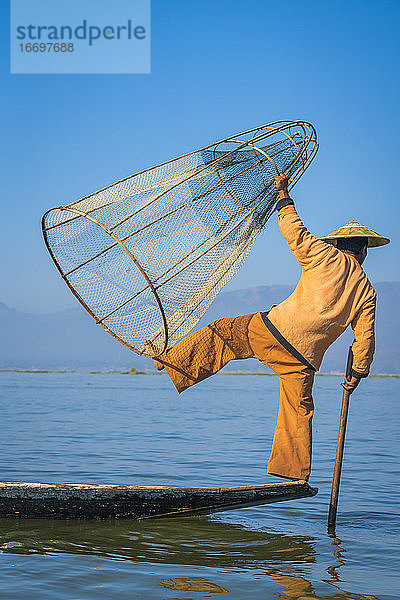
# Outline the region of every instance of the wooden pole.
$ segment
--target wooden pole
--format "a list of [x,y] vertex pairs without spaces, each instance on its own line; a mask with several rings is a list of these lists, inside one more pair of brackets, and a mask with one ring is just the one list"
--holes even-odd
[[[332,484],[330,504],[328,520],[328,532],[332,533],[335,529],[340,482],[344,449],[349,404],[350,392],[343,390],[342,405],[340,419],[337,445],[334,470]],[[350,379],[353,361],[353,354],[352,347],[350,346],[347,359],[346,373],[346,377]]]

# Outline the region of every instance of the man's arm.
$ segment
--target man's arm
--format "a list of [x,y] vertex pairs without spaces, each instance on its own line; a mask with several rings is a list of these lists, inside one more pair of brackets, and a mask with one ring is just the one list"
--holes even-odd
[[287,188],[288,181],[285,175],[281,174],[275,177],[275,185],[278,191],[279,196],[279,200],[277,204],[278,216],[278,222],[281,233],[286,240],[293,254],[303,268],[310,266],[314,266],[330,254],[335,251],[333,247],[318,239],[308,231],[302,222],[295,209],[293,201],[289,196]]
[[354,332],[355,340],[352,346],[354,355],[352,373],[352,378],[346,379],[344,384],[342,384],[345,389],[351,393],[357,386],[362,378],[366,378],[368,376],[375,349],[375,334],[374,330],[376,301],[376,295],[366,302],[351,323],[352,328]]
[[376,294],[361,307],[362,308],[353,320],[351,325],[354,332],[355,340],[353,344],[353,352],[354,356],[353,365],[353,375],[363,378],[368,376],[375,349],[375,334],[374,330],[376,303]]

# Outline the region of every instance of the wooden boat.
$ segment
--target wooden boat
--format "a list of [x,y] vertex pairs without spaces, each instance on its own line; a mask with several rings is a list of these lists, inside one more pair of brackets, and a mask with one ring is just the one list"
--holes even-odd
[[62,519],[90,519],[125,518],[138,519],[182,516],[215,512],[314,496],[319,491],[301,480],[288,482],[249,486],[218,488],[155,486],[39,483],[0,482],[0,517]]

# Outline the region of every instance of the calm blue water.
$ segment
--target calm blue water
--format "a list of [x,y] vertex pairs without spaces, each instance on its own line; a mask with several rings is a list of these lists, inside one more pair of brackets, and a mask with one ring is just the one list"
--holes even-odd
[[[326,521],[341,399],[340,378],[318,376],[315,389],[314,466],[310,483],[321,490],[314,498],[199,517],[146,521],[94,521],[0,520],[0,598],[15,599],[89,600],[142,598],[159,600],[216,598],[223,592],[229,599],[365,599],[399,599],[399,516],[398,512],[400,379],[368,379],[352,395],[336,537],[327,536]],[[219,375],[178,397],[166,376],[0,373],[2,395],[1,480],[14,481],[68,482],[186,485],[241,485],[273,481],[264,471],[278,409],[278,378]]]

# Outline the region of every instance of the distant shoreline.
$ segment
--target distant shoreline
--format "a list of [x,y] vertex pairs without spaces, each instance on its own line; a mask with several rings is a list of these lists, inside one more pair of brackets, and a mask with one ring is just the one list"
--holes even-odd
[[[58,370],[26,369],[15,369],[0,369],[0,373],[14,373],[37,374],[87,374],[100,375],[146,375],[151,376],[158,375],[162,375],[162,373],[147,371],[140,371],[135,368],[128,370],[76,370],[72,369]],[[260,372],[240,371],[222,371],[217,375],[246,376],[259,376],[276,377],[277,375],[273,373],[258,371]],[[400,378],[400,374],[370,374],[368,378]],[[328,377],[343,377],[345,373],[339,373],[335,372],[331,373],[322,373],[317,372],[315,376]]]

